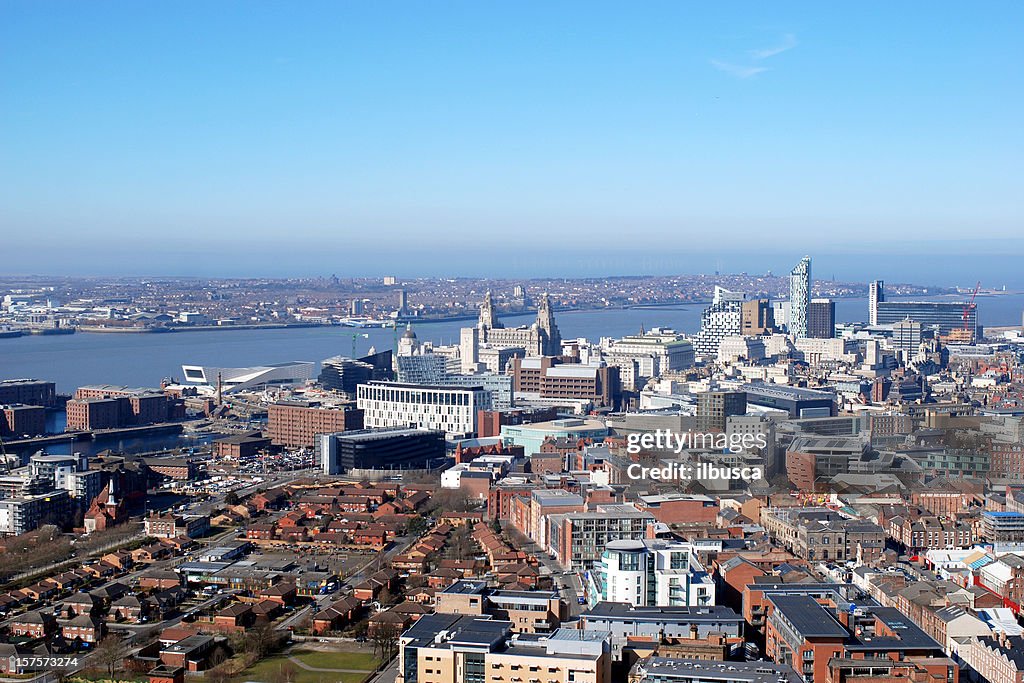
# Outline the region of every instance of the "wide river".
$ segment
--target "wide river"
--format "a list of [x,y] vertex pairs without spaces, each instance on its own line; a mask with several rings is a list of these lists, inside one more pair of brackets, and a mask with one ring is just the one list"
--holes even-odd
[[[358,330],[342,327],[186,332],[159,334],[112,334],[78,333],[72,335],[28,336],[0,340],[0,378],[35,378],[55,381],[59,392],[70,393],[79,385],[99,383],[138,386],[156,386],[164,377],[182,378],[181,364],[198,364],[226,367],[242,367],[295,360],[320,361],[333,355],[352,355],[354,341],[356,354],[363,355],[374,345],[380,351],[394,346],[395,332],[389,329]],[[563,340],[584,337],[596,341],[603,336],[620,336],[659,326],[693,334],[699,329],[702,304],[653,308],[555,312]],[[979,319],[986,326],[1021,325],[1024,295],[978,297]],[[413,325],[419,339],[442,344],[458,343],[460,328],[474,324],[464,320]],[[837,322],[866,320],[867,299],[837,299]],[[534,315],[502,317],[506,326],[531,324]]]

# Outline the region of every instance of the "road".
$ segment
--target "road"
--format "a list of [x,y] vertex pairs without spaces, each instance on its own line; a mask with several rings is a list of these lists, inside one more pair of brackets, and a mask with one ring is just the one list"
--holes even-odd
[[[551,576],[555,587],[566,601],[568,606],[568,620],[576,618],[587,606],[579,604],[579,598],[584,595],[582,580],[579,574],[574,572],[566,574],[564,569],[555,561],[534,541],[527,539],[523,543],[519,543],[520,549],[533,555],[537,558],[541,566],[541,574]],[[517,545],[517,541],[513,541],[513,545]]]

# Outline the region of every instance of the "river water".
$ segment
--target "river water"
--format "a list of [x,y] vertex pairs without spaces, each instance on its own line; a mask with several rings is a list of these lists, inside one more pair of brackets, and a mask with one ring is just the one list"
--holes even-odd
[[[164,377],[182,378],[181,364],[197,364],[226,367],[242,367],[296,360],[320,361],[333,355],[353,355],[363,355],[374,345],[378,351],[393,347],[397,333],[389,329],[358,330],[344,327],[318,327],[312,328],[186,332],[158,334],[112,334],[78,333],[72,335],[28,336],[0,340],[0,378],[35,378],[55,381],[59,392],[71,394],[78,385],[102,383],[136,386],[156,386]],[[661,325],[692,334],[699,329],[703,303],[653,308],[556,312],[556,321],[564,339],[583,337],[596,341],[603,336],[616,337]],[[1014,295],[978,297],[979,319],[983,325],[1021,325],[1024,295]],[[473,322],[464,320],[413,325],[419,339],[442,344],[459,343],[459,330]],[[866,320],[867,299],[837,299],[837,322]],[[502,317],[507,326],[533,323],[534,315]]]

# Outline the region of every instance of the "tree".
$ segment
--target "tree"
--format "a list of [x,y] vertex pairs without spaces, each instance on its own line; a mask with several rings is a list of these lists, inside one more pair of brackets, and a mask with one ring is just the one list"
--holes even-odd
[[232,640],[232,647],[235,652],[250,655],[255,660],[261,659],[270,653],[278,649],[283,643],[284,637],[270,625],[261,625],[237,634]]
[[412,536],[421,536],[429,530],[430,526],[428,521],[423,517],[415,517],[407,523],[406,530],[406,534]]
[[271,625],[262,625],[246,631],[246,638],[247,642],[251,643],[251,652],[262,658],[279,648],[283,641],[283,637]]
[[96,647],[94,651],[93,657],[98,666],[105,667],[108,674],[112,679],[116,670],[121,667],[122,663],[128,655],[128,650],[127,643],[117,636],[112,634],[103,638]]
[[369,624],[368,619],[361,619],[352,626],[352,630],[354,637],[358,638],[362,637],[366,637],[368,633],[368,626]]
[[295,683],[297,676],[297,667],[290,661],[285,659],[279,666],[273,677],[273,683]]
[[397,652],[398,648],[398,640],[401,634],[401,629],[397,624],[389,623],[377,623],[374,628],[372,638],[375,653],[379,655],[382,662],[386,662],[393,658]]
[[395,601],[395,597],[391,590],[385,584],[378,593],[378,600],[382,606],[386,606],[390,605]]
[[229,683],[232,675],[228,662],[224,662],[206,671],[204,678],[210,683]]
[[229,491],[225,497],[225,504],[232,506],[240,504],[240,499],[238,495],[235,491]]

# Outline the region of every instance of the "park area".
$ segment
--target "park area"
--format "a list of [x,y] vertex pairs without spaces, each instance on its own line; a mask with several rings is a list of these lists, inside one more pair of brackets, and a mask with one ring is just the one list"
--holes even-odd
[[375,670],[380,661],[369,647],[355,643],[304,643],[259,661],[231,679],[232,683],[333,683],[361,683]]

